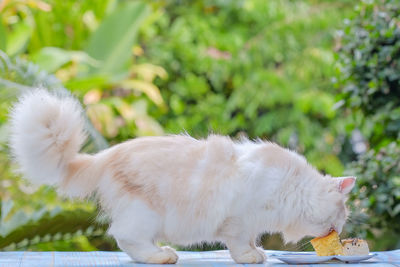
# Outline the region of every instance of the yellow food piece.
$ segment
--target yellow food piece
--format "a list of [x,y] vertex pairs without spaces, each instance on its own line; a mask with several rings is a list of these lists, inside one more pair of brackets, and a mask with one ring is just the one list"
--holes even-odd
[[343,248],[341,243],[337,232],[333,231],[324,237],[318,237],[311,240],[311,243],[318,256],[325,256],[342,255],[343,253]]

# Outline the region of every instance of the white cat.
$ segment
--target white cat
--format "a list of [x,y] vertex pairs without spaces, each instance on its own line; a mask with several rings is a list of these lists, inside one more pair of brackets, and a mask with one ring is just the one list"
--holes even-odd
[[321,175],[300,155],[269,142],[243,140],[235,143],[228,137],[213,135],[201,141],[186,135],[137,138],[92,155],[78,153],[85,139],[80,103],[70,96],[61,97],[43,90],[37,90],[21,97],[11,113],[12,134],[10,147],[21,172],[34,183],[54,185],[66,196],[83,198],[95,193],[105,211],[112,220],[109,233],[116,238],[119,246],[134,260],[146,263],[175,263],[178,258],[173,248],[156,246],[157,240],[182,245],[204,242],[222,241],[226,244],[233,259],[239,263],[262,263],[266,258],[263,250],[255,245],[260,233],[282,233],[285,241],[295,242],[306,236],[323,236],[333,229],[340,233],[347,217],[345,201],[355,182],[353,177],[337,178]]

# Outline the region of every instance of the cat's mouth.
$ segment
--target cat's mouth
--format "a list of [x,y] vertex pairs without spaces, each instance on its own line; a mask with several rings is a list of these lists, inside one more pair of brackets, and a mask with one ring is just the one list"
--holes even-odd
[[330,229],[322,233],[324,234],[321,235],[316,236],[318,237],[324,237],[328,235],[332,232],[334,231],[338,232],[334,226],[332,226],[329,228]]
[[336,228],[333,226],[331,226],[328,231],[326,235],[328,235],[332,232],[334,232],[332,231],[338,232]]

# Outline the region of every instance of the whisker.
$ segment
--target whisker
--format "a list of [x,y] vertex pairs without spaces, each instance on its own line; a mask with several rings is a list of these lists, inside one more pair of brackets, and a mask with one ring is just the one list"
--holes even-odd
[[294,246],[292,246],[288,249],[298,251],[303,251],[307,246],[311,244],[310,241],[304,241],[299,243],[298,243]]
[[308,242],[304,244],[297,249],[301,251],[302,251],[306,248],[310,247],[311,243],[309,242]]
[[360,222],[364,221],[368,221],[368,216],[366,214],[362,213],[352,213],[352,214],[348,216],[347,220],[354,221],[360,221]]

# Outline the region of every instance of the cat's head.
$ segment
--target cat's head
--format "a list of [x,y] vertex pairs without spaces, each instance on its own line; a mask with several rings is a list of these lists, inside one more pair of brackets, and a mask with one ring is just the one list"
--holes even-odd
[[311,194],[305,198],[308,203],[304,203],[302,212],[300,213],[298,218],[284,233],[284,237],[287,242],[296,242],[305,236],[321,237],[327,235],[332,229],[339,233],[341,232],[348,216],[348,210],[345,204],[348,198],[348,195],[354,186],[355,184],[355,177],[341,177],[335,178],[327,177],[323,177],[320,181],[316,183],[309,192]]

